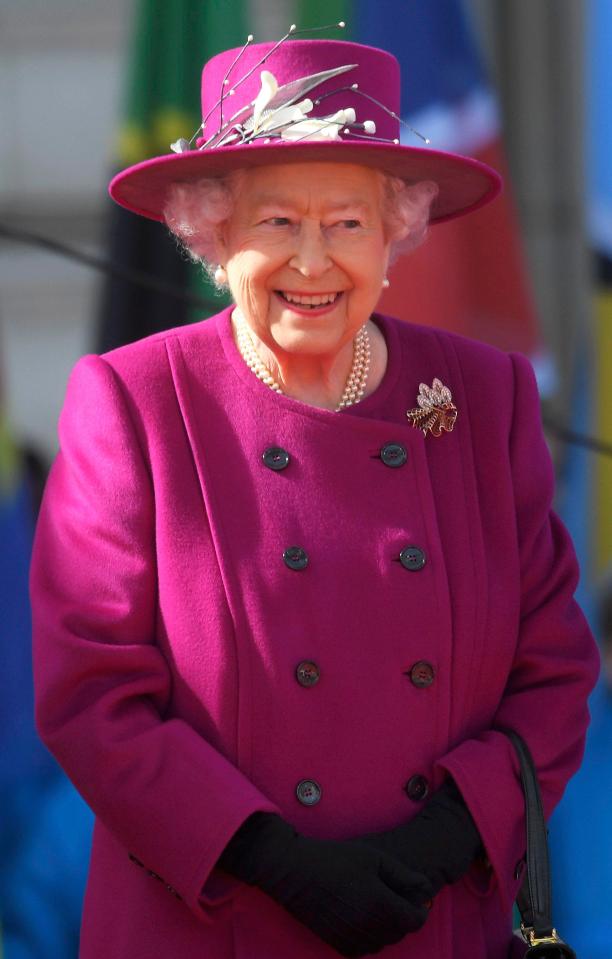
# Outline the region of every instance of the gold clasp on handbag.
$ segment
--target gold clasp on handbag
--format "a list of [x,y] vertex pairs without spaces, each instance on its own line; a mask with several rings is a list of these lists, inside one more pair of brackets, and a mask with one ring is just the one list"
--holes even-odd
[[527,943],[531,947],[542,945],[549,945],[564,944],[562,940],[555,929],[552,929],[550,936],[542,937],[537,937],[533,928],[534,927],[528,927],[521,923],[520,927],[522,936]]

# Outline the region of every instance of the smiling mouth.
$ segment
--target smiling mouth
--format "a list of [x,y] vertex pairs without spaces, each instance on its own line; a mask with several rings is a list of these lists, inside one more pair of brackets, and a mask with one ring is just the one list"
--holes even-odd
[[332,304],[342,295],[342,291],[338,292],[306,295],[299,294],[286,291],[277,290],[276,293],[284,300],[288,303],[298,306],[303,309],[314,309],[323,306],[327,306]]

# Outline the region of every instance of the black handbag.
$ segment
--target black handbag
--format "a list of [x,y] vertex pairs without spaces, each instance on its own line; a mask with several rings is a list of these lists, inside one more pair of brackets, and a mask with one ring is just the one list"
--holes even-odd
[[537,775],[532,756],[524,740],[514,730],[502,729],[512,742],[519,760],[525,803],[526,829],[526,874],[516,900],[521,918],[520,932],[516,933],[528,944],[524,959],[577,959],[574,950],[562,941],[553,925],[551,882],[546,826]]

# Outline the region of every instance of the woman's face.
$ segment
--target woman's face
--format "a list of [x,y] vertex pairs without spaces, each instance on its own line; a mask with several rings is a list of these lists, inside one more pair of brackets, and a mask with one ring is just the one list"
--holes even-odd
[[385,237],[382,215],[382,176],[376,171],[355,164],[309,163],[264,166],[246,171],[238,184],[233,213],[219,238],[219,261],[225,266],[232,295],[254,332],[271,350],[312,354],[333,354],[349,341],[370,316],[380,295],[388,261],[389,247]]

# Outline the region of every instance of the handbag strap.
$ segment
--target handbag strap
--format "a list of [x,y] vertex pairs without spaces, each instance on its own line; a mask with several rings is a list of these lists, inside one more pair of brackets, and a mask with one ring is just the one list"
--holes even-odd
[[552,901],[551,880],[546,825],[535,764],[528,747],[520,735],[513,730],[501,729],[508,736],[514,747],[519,761],[525,805],[526,831],[526,875],[516,900],[521,917],[521,932],[529,947],[525,956],[529,959],[576,959],[575,953],[570,946],[563,942],[554,928],[552,918]]
[[526,877],[517,896],[517,903],[524,927],[533,929],[536,939],[550,937],[553,933],[551,880],[546,827],[536,769],[530,751],[521,736],[512,730],[502,730],[512,742],[518,756],[525,804],[526,830]]

